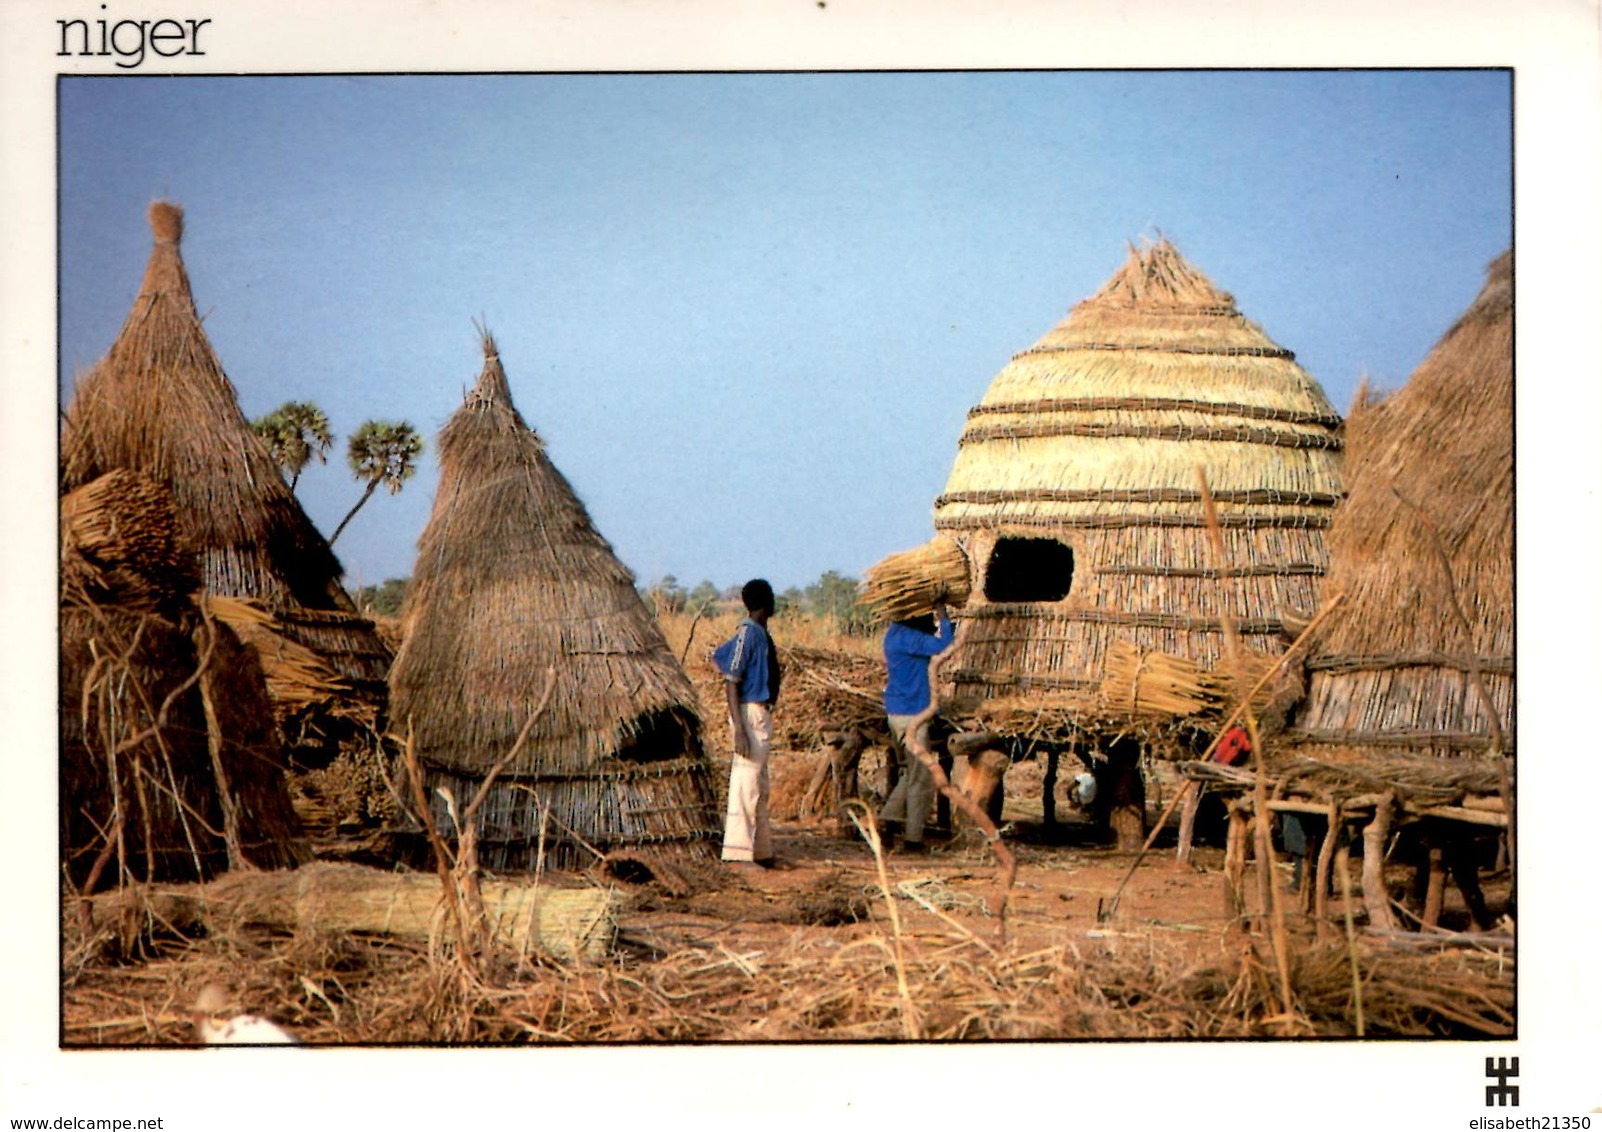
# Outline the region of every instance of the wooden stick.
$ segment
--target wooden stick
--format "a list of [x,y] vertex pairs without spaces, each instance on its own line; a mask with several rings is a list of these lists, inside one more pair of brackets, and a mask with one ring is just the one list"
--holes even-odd
[[1390,903],[1384,876],[1385,852],[1392,818],[1394,794],[1386,791],[1376,805],[1374,816],[1364,828],[1364,856],[1362,875],[1364,903],[1369,915],[1369,927],[1393,931],[1397,925],[1389,907]]
[[1365,1036],[1365,1023],[1362,990],[1362,983],[1352,910],[1349,864],[1349,850],[1344,846],[1337,849],[1338,864],[1342,887],[1344,919],[1349,964],[1351,968],[1356,1037],[1361,1038]]
[[1188,864],[1192,847],[1195,825],[1198,814],[1203,791],[1192,787],[1192,783],[1187,782],[1186,786],[1181,788],[1182,803],[1176,862],[1180,865]]
[[1232,803],[1229,809],[1224,875],[1225,915],[1232,924],[1240,923],[1245,910],[1243,896],[1241,892],[1241,879],[1244,873],[1245,851],[1249,820],[1244,810]]
[[1316,933],[1323,939],[1330,930],[1326,920],[1328,913],[1328,893],[1332,876],[1331,871],[1335,858],[1343,823],[1340,801],[1332,799],[1327,806],[1327,828],[1320,847],[1314,879],[1313,912]]

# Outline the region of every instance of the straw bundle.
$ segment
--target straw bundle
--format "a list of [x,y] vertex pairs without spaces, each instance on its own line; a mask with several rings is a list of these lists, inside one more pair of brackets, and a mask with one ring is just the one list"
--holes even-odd
[[[461,806],[473,795],[481,778],[517,744],[552,671],[551,695],[482,807],[481,859],[493,868],[533,867],[543,831],[551,865],[586,863],[590,852],[625,846],[660,845],[699,855],[719,833],[693,688],[635,589],[632,576],[594,528],[583,505],[515,409],[495,343],[486,333],[481,378],[439,436],[440,483],[407,596],[404,642],[391,673],[392,726],[411,740],[431,786],[449,786]],[[441,808],[436,824],[448,830],[450,818]]]
[[1331,585],[1346,592],[1345,608],[1318,637],[1308,658],[1309,688],[1306,704],[1288,737],[1301,753],[1325,760],[1366,756],[1378,771],[1400,754],[1477,758],[1514,751],[1513,491],[1512,414],[1513,269],[1510,252],[1491,263],[1482,292],[1397,393],[1378,403],[1361,400],[1349,426],[1356,454],[1349,470],[1350,494],[1329,533]]
[[1195,715],[1216,710],[1222,697],[1220,684],[1198,665],[1162,652],[1147,652],[1120,641],[1110,648],[1100,694],[1109,708],[1134,714]]
[[[1120,641],[1109,649],[1105,675],[1099,690],[1103,708],[1114,713],[1216,717],[1227,712],[1241,694],[1236,673],[1207,670],[1192,662],[1164,653],[1146,651]],[[1251,687],[1273,662],[1271,658],[1248,652],[1242,658],[1247,689]],[[1258,710],[1267,703],[1273,689],[1265,687],[1252,700]]]
[[178,546],[177,523],[170,492],[159,482],[129,469],[115,469],[62,498],[60,505],[62,582],[63,590],[77,590],[100,601],[169,603],[188,594],[198,583],[194,558]]
[[931,612],[939,601],[958,607],[967,601],[971,591],[969,563],[960,546],[951,537],[938,535],[934,539],[915,549],[891,555],[869,569],[860,587],[863,600],[874,608],[879,619],[893,622]]
[[[935,505],[935,529],[960,540],[973,566],[975,595],[964,612],[972,626],[956,663],[959,697],[1099,689],[1115,645],[1170,655],[1212,670],[1223,660],[1223,623],[1232,618],[1247,643],[1263,653],[1282,650],[1280,609],[1316,608],[1327,560],[1323,534],[1341,492],[1339,419],[1315,380],[1166,240],[1132,252],[1124,267],[1030,349],[1011,359],[970,414],[948,484]],[[1053,540],[1065,550],[1050,567],[1058,588],[1032,600],[998,600],[991,594],[1006,592],[1007,552],[1022,540]],[[1222,559],[1209,546],[1196,469],[1205,470],[1226,545]]]
[[[256,599],[274,610],[311,609],[355,613],[339,582],[341,567],[290,491],[261,441],[252,431],[202,327],[179,249],[183,213],[170,203],[158,202],[149,211],[155,244],[133,308],[107,354],[80,380],[69,408],[61,442],[63,491],[72,492],[119,468],[137,472],[162,485],[171,495],[178,543],[196,554],[201,585],[208,593]],[[389,656],[366,623],[354,619],[329,635],[321,652],[342,671],[348,655],[359,657],[343,675],[365,681],[364,694],[381,695],[382,686],[372,681],[367,653]]]

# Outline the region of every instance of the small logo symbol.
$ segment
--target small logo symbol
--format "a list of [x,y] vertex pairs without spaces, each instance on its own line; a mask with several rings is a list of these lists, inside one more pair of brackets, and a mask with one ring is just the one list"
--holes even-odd
[[1487,1107],[1498,1106],[1519,1106],[1519,1086],[1508,1083],[1510,1078],[1519,1076],[1519,1058],[1515,1056],[1510,1059],[1486,1057],[1485,1062],[1486,1077],[1494,1080],[1498,1083],[1486,1085],[1485,1091]]

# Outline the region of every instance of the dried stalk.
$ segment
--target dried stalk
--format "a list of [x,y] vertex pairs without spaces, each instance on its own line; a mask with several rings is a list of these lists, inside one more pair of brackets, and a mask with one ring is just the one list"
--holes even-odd
[[[880,887],[884,897],[892,929],[892,956],[897,978],[897,988],[901,999],[904,1034],[910,1040],[918,1040],[922,1035],[916,1008],[908,985],[903,950],[902,930],[898,910],[890,885],[878,828],[868,807],[857,799],[846,803],[845,811],[869,845],[873,853]],[[859,809],[864,816],[865,821],[856,814]]]

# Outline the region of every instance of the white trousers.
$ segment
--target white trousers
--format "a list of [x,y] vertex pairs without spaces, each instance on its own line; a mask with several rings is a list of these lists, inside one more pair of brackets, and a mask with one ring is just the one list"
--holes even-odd
[[730,775],[722,857],[726,861],[767,861],[774,857],[769,817],[769,784],[768,759],[772,737],[772,718],[770,709],[761,703],[742,703],[740,720],[731,720],[731,726],[743,726],[747,740],[749,757],[733,754]]

